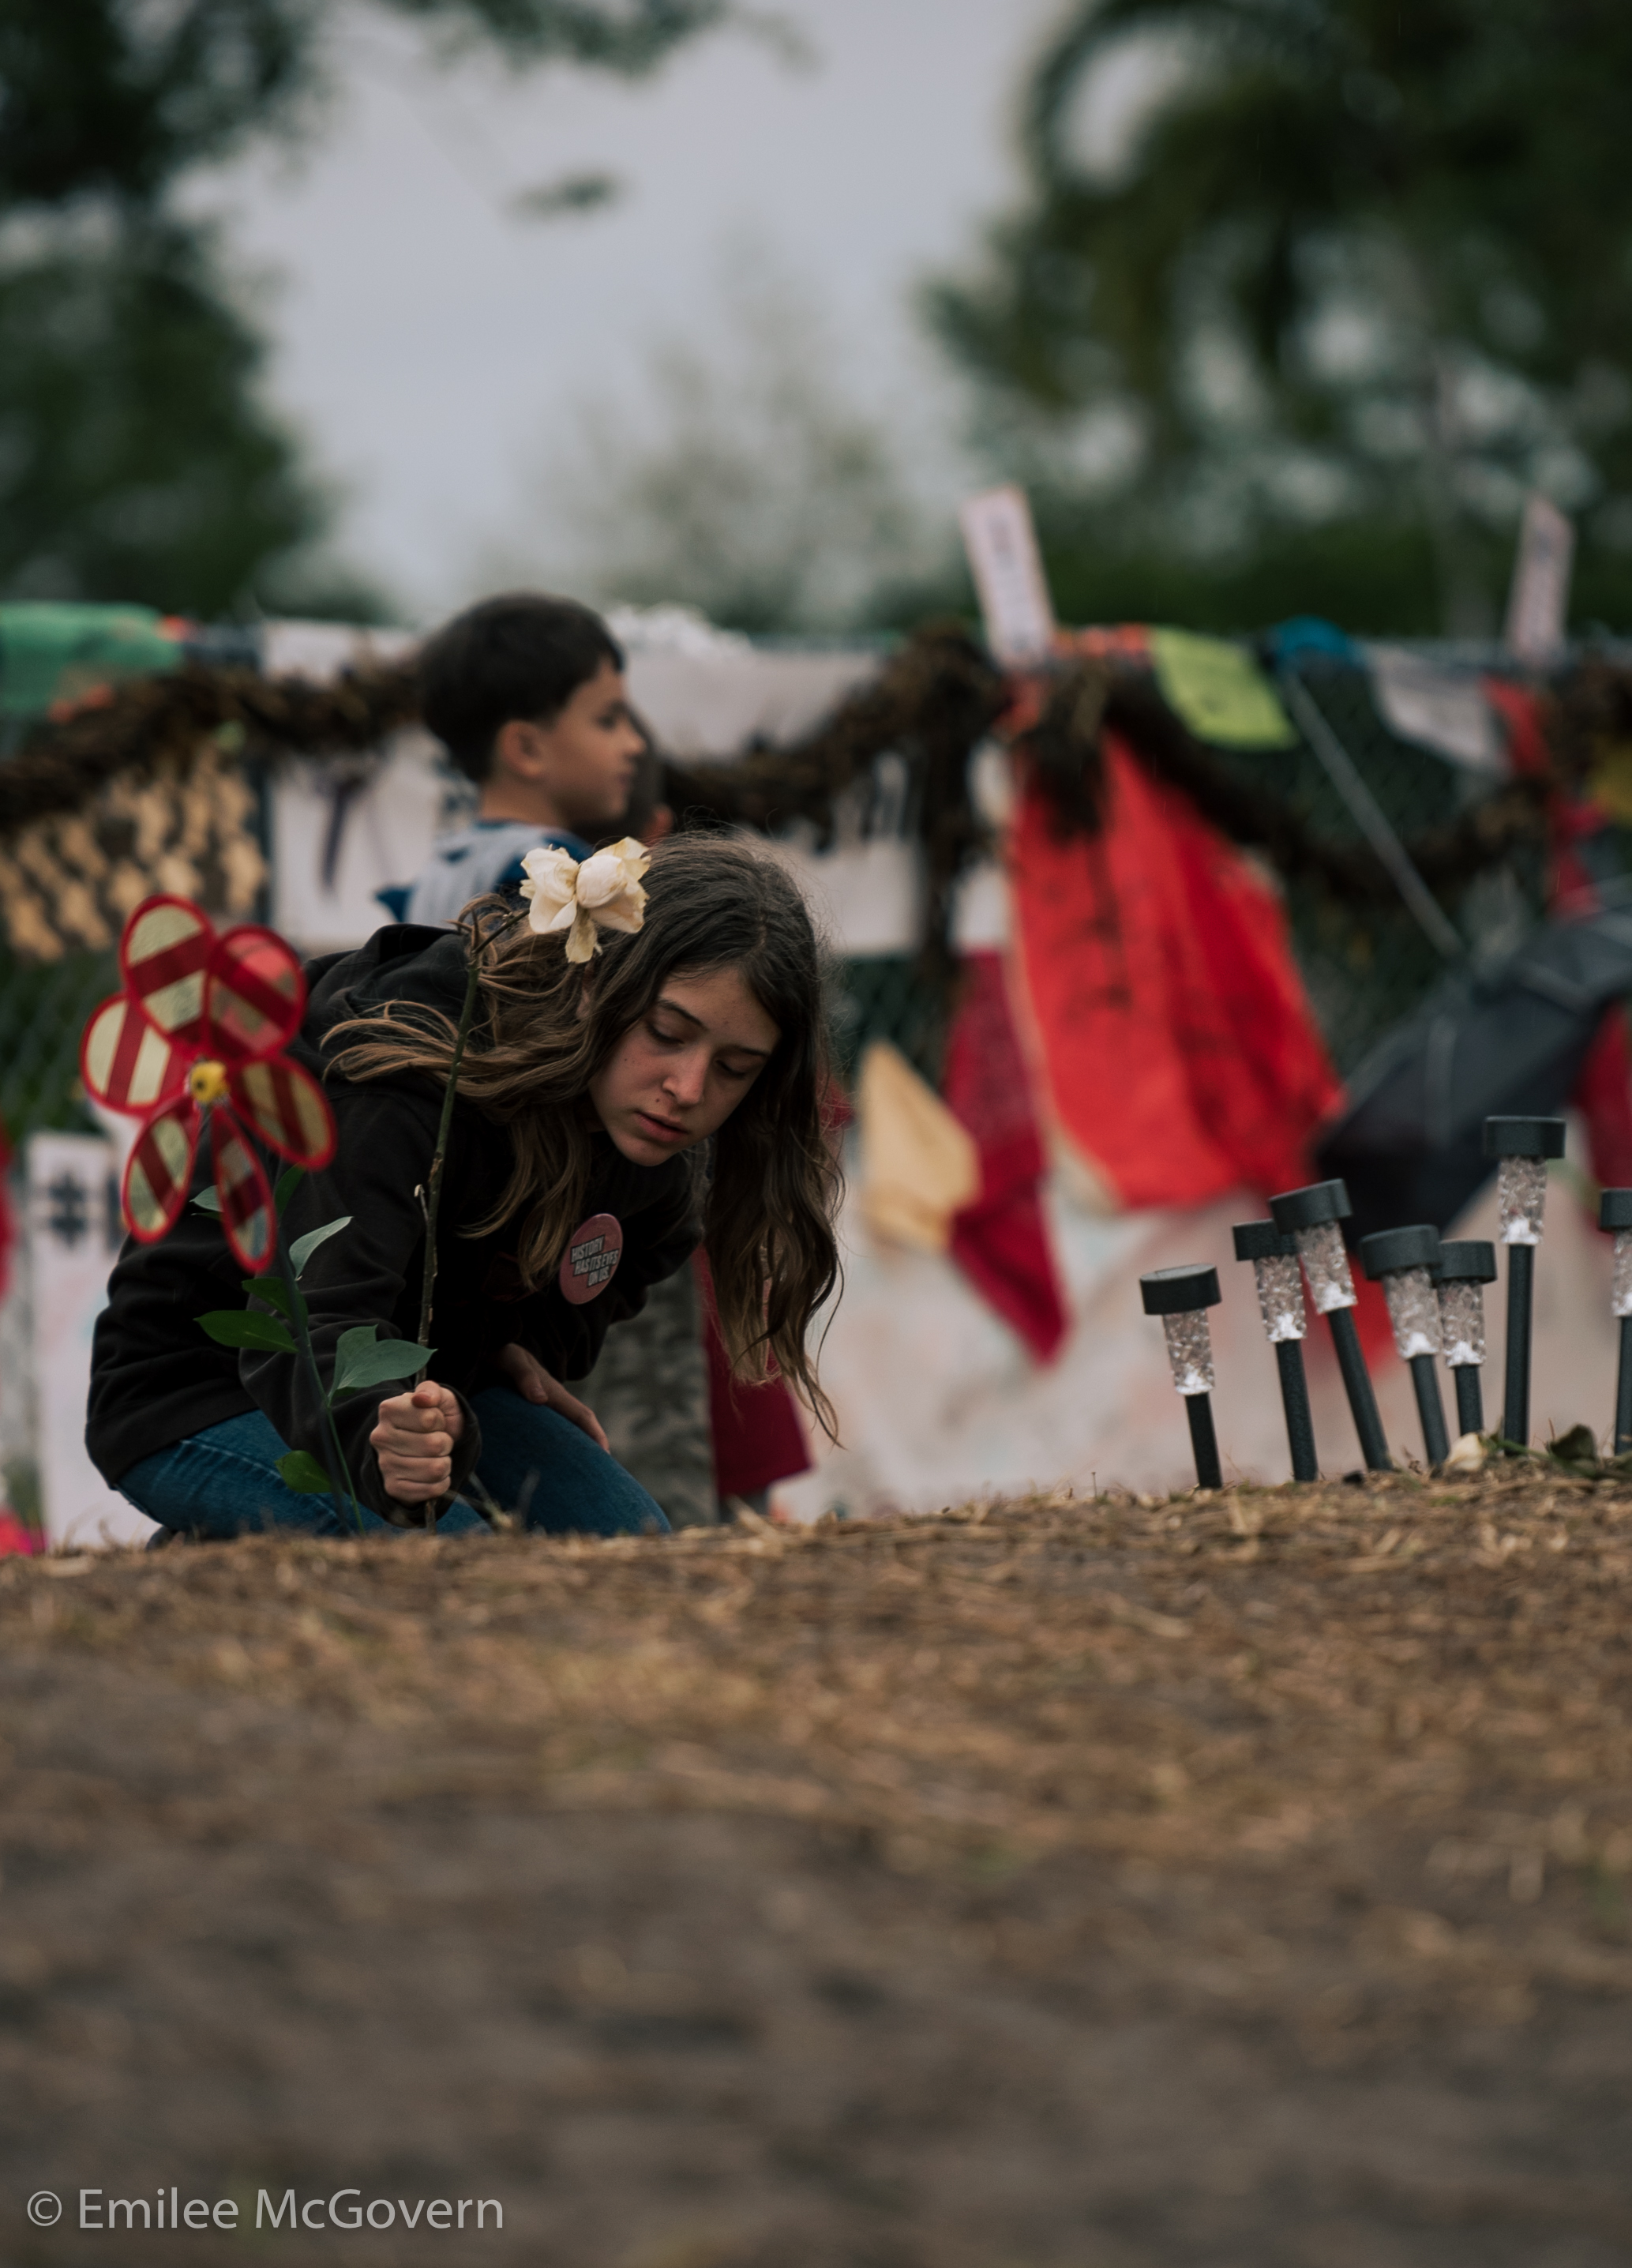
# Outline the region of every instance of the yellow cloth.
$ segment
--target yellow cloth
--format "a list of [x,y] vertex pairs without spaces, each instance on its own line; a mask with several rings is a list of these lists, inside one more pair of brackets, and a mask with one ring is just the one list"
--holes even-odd
[[935,1253],[947,1249],[952,1215],[975,1199],[980,1187],[979,1155],[974,1140],[895,1047],[877,1040],[864,1053],[857,1096],[860,1130],[862,1212],[871,1230],[883,1239]]
[[1594,742],[1595,767],[1588,781],[1589,794],[1622,825],[1632,823],[1632,743],[1600,738]]
[[1246,648],[1232,642],[1160,627],[1150,631],[1150,651],[1160,689],[1168,703],[1197,738],[1224,747],[1266,747],[1291,746],[1298,738],[1273,687]]

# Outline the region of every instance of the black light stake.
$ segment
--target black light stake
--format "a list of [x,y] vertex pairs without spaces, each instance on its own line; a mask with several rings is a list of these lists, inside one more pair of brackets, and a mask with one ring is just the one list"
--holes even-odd
[[1161,1317],[1175,1387],[1185,1400],[1199,1487],[1216,1490],[1224,1484],[1209,1397],[1215,1381],[1207,1307],[1221,1303],[1222,1296],[1215,1267],[1190,1265],[1163,1269],[1142,1275],[1140,1282],[1144,1313]]
[[1365,1463],[1372,1470],[1392,1469],[1381,1422],[1352,1314],[1356,1296],[1339,1223],[1353,1211],[1342,1180],[1329,1180],[1277,1196],[1269,1200],[1275,1226],[1295,1238],[1316,1312],[1327,1316]]
[[1611,1312],[1620,1320],[1620,1343],[1614,1426],[1614,1454],[1619,1456],[1632,1449],[1632,1189],[1605,1189],[1600,1196],[1600,1228],[1615,1232]]
[[1548,1160],[1564,1156],[1566,1122],[1557,1117],[1489,1116],[1483,1123],[1484,1156],[1499,1160],[1497,1189],[1501,1237],[1509,1256],[1503,1439],[1521,1447],[1528,1444],[1534,1254],[1543,1232]]
[[1383,1285],[1397,1351],[1411,1370],[1428,1465],[1442,1465],[1450,1452],[1434,1359],[1442,1347],[1441,1318],[1433,1276],[1442,1252],[1437,1229],[1431,1225],[1416,1225],[1375,1233],[1361,1241],[1359,1253],[1368,1278]]
[[1496,1278],[1495,1248],[1489,1241],[1471,1240],[1442,1242],[1437,1279],[1444,1355],[1454,1380],[1459,1435],[1481,1434],[1484,1430],[1481,1370],[1487,1356],[1482,1286]]
[[1252,1261],[1265,1334],[1275,1350],[1294,1481],[1314,1482],[1320,1476],[1301,1345],[1307,1319],[1296,1241],[1267,1220],[1236,1225],[1231,1228],[1237,1261]]

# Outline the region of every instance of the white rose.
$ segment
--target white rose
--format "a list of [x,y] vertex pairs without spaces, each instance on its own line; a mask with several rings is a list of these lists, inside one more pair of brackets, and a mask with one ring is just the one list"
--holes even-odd
[[542,846],[527,854],[521,863],[529,879],[521,885],[522,895],[530,901],[528,924],[538,934],[551,934],[568,930],[566,958],[577,964],[590,960],[598,948],[600,928],[633,934],[643,925],[645,899],[642,879],[650,863],[647,850],[633,837],[626,837],[579,864],[563,849]]

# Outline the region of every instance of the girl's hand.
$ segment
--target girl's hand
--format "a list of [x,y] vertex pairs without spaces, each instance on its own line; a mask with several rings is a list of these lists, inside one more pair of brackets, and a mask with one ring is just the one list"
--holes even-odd
[[529,1351],[515,1342],[504,1345],[494,1359],[496,1366],[523,1398],[538,1406],[551,1407],[584,1432],[604,1451],[609,1451],[606,1435],[592,1411],[556,1381]]
[[451,1487],[452,1448],[462,1434],[464,1420],[456,1395],[448,1388],[426,1380],[408,1393],[388,1398],[379,1405],[378,1422],[369,1439],[378,1456],[386,1492],[397,1502],[414,1505],[444,1497]]

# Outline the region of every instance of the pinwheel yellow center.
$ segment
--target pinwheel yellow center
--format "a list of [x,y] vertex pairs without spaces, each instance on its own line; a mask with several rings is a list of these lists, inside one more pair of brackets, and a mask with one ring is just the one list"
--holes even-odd
[[204,1059],[195,1064],[189,1073],[188,1088],[193,1101],[201,1108],[207,1108],[223,1100],[228,1091],[228,1079],[224,1064],[218,1060]]

